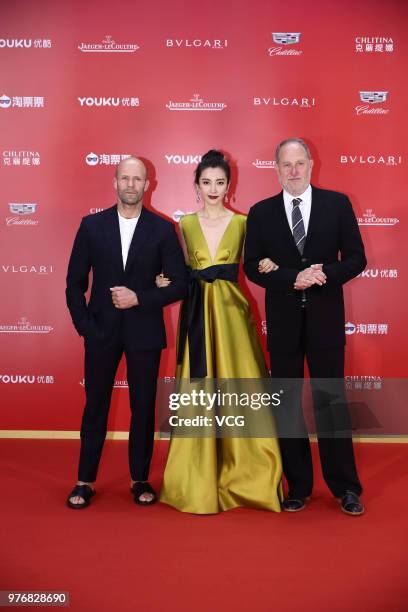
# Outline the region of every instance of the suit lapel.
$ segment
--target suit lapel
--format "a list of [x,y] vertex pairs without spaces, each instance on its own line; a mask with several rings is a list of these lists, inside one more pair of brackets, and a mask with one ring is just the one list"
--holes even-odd
[[312,196],[311,211],[309,221],[308,230],[305,243],[304,252],[310,243],[322,217],[324,203],[321,197],[320,191],[312,186]]
[[130,246],[126,265],[125,272],[129,271],[138,254],[150,235],[153,229],[152,219],[148,211],[143,207],[135,229],[133,237]]
[[296,246],[294,238],[287,217],[284,202],[283,195],[282,191],[278,196],[278,221],[281,226],[282,234],[282,238],[285,243],[289,245],[294,254],[299,256],[299,252]]
[[111,251],[111,257],[112,265],[116,271],[120,271],[123,275],[123,264],[121,246],[121,241],[117,206],[115,205],[109,210],[107,215],[104,218],[104,230],[106,239]]

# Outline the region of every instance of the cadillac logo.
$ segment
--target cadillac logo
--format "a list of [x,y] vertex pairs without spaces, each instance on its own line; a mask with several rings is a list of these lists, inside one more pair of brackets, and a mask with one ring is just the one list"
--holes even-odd
[[387,100],[388,92],[386,91],[360,91],[360,98],[362,102],[364,102],[372,104],[377,103],[384,102]]
[[301,33],[272,33],[272,38],[275,43],[284,45],[293,44],[299,43],[300,39]]
[[23,215],[28,215],[33,214],[36,212],[37,204],[33,203],[23,203],[25,204],[10,203],[9,206],[10,211],[12,214]]

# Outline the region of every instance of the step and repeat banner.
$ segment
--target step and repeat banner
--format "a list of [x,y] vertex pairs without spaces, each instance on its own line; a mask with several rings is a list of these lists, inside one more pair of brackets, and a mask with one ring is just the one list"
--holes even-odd
[[[65,276],[73,239],[82,217],[106,209],[114,203],[113,177],[117,163],[131,153],[145,159],[152,182],[145,205],[177,223],[183,214],[197,210],[193,186],[193,171],[202,154],[211,148],[221,148],[232,161],[233,175],[231,208],[245,214],[253,203],[279,191],[273,160],[276,143],[294,135],[309,142],[315,162],[314,185],[347,193],[352,201],[366,247],[368,268],[346,286],[347,386],[378,392],[385,377],[406,377],[408,360],[406,315],[407,193],[407,59],[406,28],[408,12],[405,1],[279,2],[275,0],[183,2],[123,0],[119,3],[100,1],[13,0],[0,5],[0,221],[1,243],[0,387],[1,399],[0,430],[78,430],[84,400],[83,377],[83,343],[73,328],[65,303]],[[125,366],[121,363],[115,384],[109,430],[127,430],[129,420]],[[166,309],[169,348],[163,353],[161,376],[174,376],[178,304]],[[251,302],[259,334],[265,346],[264,291],[242,278],[242,283]]]

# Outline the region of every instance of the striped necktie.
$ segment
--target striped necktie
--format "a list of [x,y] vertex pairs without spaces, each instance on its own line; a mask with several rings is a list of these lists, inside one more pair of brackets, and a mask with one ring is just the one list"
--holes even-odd
[[302,201],[300,198],[294,198],[292,201],[293,208],[292,211],[292,230],[296,246],[302,256],[306,237],[305,228],[301,211],[299,206]]

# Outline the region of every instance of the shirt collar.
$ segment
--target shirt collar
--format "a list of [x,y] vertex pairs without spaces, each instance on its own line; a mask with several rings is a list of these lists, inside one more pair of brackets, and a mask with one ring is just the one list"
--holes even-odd
[[[312,194],[312,189],[310,183],[307,188],[303,193],[296,197],[300,198],[302,200],[301,204],[305,203],[309,203],[311,202]],[[283,190],[283,197],[285,205],[292,204],[292,202],[295,197],[287,192],[286,190]]]

